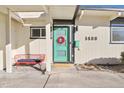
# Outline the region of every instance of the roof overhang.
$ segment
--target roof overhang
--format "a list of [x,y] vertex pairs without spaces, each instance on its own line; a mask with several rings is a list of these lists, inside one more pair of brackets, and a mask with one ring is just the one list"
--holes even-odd
[[76,5],[46,5],[48,6],[42,5],[5,5],[7,6],[3,6],[10,9],[11,11],[16,12],[43,12],[48,13],[49,11],[49,13],[53,20],[54,19],[73,19],[74,13],[75,13]]
[[87,9],[89,10],[80,10],[78,14],[79,18],[79,20],[84,16],[94,16],[103,17],[107,17],[111,19],[109,20],[112,20],[118,17],[124,17],[124,12],[120,11],[114,11],[110,10],[112,11],[104,10],[91,10]]
[[65,5],[61,5],[63,6],[59,5],[57,6],[50,6],[50,12],[53,19],[71,19],[69,20],[73,19],[76,7],[76,5],[67,5],[69,6]]
[[124,5],[80,5],[79,9],[80,7],[80,10],[96,10],[109,11],[122,11],[123,13],[124,9]]
[[50,23],[52,19],[67,20],[73,20],[75,14],[76,8],[78,6],[74,5],[0,5],[0,12],[5,13],[3,14],[8,14],[8,8],[11,12],[11,17],[19,22],[23,24],[25,24],[26,19],[28,21],[48,21],[49,19]]

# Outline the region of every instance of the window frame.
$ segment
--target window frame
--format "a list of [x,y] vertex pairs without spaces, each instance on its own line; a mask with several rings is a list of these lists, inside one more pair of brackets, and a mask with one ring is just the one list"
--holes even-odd
[[[114,20],[111,20],[110,23],[110,44],[124,44],[124,41],[113,41],[113,36],[112,25],[112,21]],[[120,27],[122,26],[118,26],[116,27]]]
[[[45,26],[31,26],[30,29],[30,39],[46,39],[46,30]],[[32,32],[33,34],[33,29],[40,29],[40,36],[33,36]],[[42,36],[42,29],[45,29],[45,36]]]

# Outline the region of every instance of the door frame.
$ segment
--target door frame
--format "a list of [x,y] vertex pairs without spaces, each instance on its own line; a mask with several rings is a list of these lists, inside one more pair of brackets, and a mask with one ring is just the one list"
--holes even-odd
[[[63,64],[70,63],[74,63],[74,59],[73,61],[74,58],[73,58],[72,59],[72,54],[73,50],[72,52],[73,48],[72,50],[73,46],[74,45],[70,44],[70,38],[72,43],[74,41],[74,38],[72,34],[74,34],[73,31],[73,25],[71,24],[56,24],[54,25],[53,26],[53,35],[52,33],[53,37],[53,41],[52,39],[53,43],[52,41],[53,45],[53,50],[52,48],[53,56],[53,63],[65,63]],[[69,61],[65,62],[55,62],[54,59],[54,26],[68,26],[69,28],[69,51],[68,49],[69,53]],[[73,52],[73,57],[74,57],[74,54]],[[72,40],[73,37],[73,41]]]

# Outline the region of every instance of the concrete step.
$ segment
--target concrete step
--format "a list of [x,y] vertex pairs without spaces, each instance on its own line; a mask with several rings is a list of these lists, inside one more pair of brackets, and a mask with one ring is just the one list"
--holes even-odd
[[74,64],[66,64],[60,63],[56,63],[51,65],[53,66],[51,67],[60,68],[65,68],[74,67]]

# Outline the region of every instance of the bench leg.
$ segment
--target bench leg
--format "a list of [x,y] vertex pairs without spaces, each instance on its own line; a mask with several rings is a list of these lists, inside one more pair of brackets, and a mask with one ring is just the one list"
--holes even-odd
[[16,63],[16,69],[18,69],[18,63]]
[[39,67],[41,71],[42,69],[41,68],[41,64],[39,62]]

